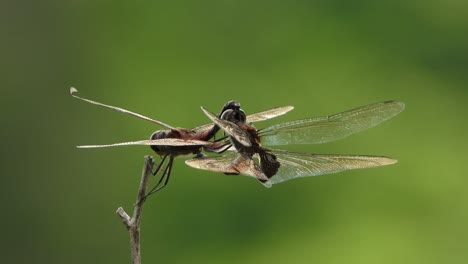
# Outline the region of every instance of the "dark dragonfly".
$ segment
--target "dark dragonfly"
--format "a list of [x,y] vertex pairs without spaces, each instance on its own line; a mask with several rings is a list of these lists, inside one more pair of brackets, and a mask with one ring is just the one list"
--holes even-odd
[[[92,104],[107,108],[145,120],[157,124],[166,128],[165,130],[159,130],[154,132],[148,140],[141,140],[101,145],[88,145],[76,146],[79,148],[99,148],[123,146],[136,145],[145,145],[149,146],[161,157],[161,161],[153,172],[155,176],[159,171],[163,171],[160,179],[148,194],[151,194],[161,189],[167,185],[171,174],[174,157],[193,154],[199,157],[203,156],[202,150],[209,152],[221,153],[230,147],[230,142],[226,143],[220,140],[216,141],[210,141],[216,134],[219,130],[219,126],[212,124],[207,124],[190,129],[180,128],[175,128],[165,123],[125,109],[101,103],[80,97],[76,95],[77,89],[71,87],[70,94],[76,98]],[[246,116],[241,117],[246,119],[247,122],[253,122],[266,120],[284,114],[293,109],[291,106],[284,106]],[[219,115],[220,119],[228,115],[234,118],[236,114],[241,112],[240,105],[237,101],[229,101],[223,107]]]
[[235,115],[225,115],[220,118],[202,108],[206,115],[228,135],[236,151],[223,156],[215,157],[198,157],[186,161],[187,165],[195,168],[231,174],[238,174],[255,177],[266,187],[288,180],[303,177],[334,173],[352,169],[369,168],[393,164],[398,161],[391,158],[380,156],[352,155],[327,155],[292,152],[283,150],[265,148],[264,146],[286,145],[293,144],[317,144],[329,142],[340,139],[375,126],[395,116],[404,109],[404,104],[396,101],[386,101],[361,107],[333,115],[293,121],[273,125],[263,129],[257,130],[244,118],[245,114],[240,111]]

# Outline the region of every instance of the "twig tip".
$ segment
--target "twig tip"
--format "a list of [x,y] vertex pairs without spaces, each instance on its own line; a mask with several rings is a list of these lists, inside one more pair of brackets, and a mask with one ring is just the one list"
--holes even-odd
[[77,93],[78,91],[76,88],[72,87],[70,87],[70,94],[73,95],[73,93]]
[[126,213],[122,207],[119,207],[116,211],[116,213],[121,219],[124,224],[128,227],[130,226],[131,219],[129,215]]

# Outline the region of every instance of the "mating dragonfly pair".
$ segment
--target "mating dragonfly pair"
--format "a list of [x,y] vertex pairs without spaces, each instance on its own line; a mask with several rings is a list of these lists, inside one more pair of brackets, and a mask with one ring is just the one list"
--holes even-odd
[[[202,107],[201,109],[213,123],[200,126],[191,129],[175,128],[160,121],[117,107],[104,104],[76,96],[76,88],[71,88],[70,92],[73,97],[93,104],[108,108],[155,123],[166,128],[153,133],[149,140],[143,140],[104,145],[93,145],[77,146],[81,148],[97,148],[136,145],[149,145],[162,159],[153,172],[154,175],[161,173],[160,180],[148,194],[154,193],[167,185],[171,174],[174,158],[183,155],[195,154],[193,158],[184,162],[194,168],[224,173],[230,175],[242,175],[254,177],[266,187],[288,180],[301,177],[321,175],[340,172],[346,170],[375,167],[393,164],[398,160],[381,156],[353,155],[334,155],[312,154],[265,148],[264,146],[274,146],[294,144],[317,144],[329,142],[340,139],[375,126],[393,117],[402,111],[405,106],[402,102],[394,101],[388,101],[372,104],[329,116],[310,118],[277,124],[258,130],[251,123],[267,120],[285,114],[295,108],[291,106],[279,107],[250,115],[246,115],[237,101],[231,101],[225,104],[217,116]],[[225,137],[215,140],[215,136],[220,129],[224,132]],[[218,153],[214,156],[207,156],[203,152]]]

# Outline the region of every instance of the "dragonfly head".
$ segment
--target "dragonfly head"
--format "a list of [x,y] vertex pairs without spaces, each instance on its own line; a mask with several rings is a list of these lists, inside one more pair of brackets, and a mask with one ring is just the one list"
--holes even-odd
[[167,130],[157,130],[159,131],[155,131],[151,136],[150,139],[153,140],[159,139],[163,139],[168,137],[169,131]]
[[240,108],[240,103],[237,101],[233,100],[228,102],[224,105],[222,110],[219,116],[220,119],[225,120],[232,122],[236,124],[242,124],[246,122],[246,117],[245,112],[241,109]]
[[239,102],[235,100],[230,100],[232,101],[227,102],[223,107],[220,113],[221,113],[220,115],[221,117],[221,114],[225,111],[229,109],[235,110],[239,110],[240,108],[240,104]]
[[[168,138],[169,130],[158,130],[154,132],[150,137],[151,140],[162,139]],[[155,145],[151,145],[150,147],[157,153],[161,155],[162,154],[163,154],[164,147],[159,146]]]

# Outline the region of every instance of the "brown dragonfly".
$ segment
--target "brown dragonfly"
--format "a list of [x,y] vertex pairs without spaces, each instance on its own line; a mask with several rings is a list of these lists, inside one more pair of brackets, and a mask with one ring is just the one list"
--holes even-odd
[[[175,128],[165,123],[125,109],[101,103],[77,96],[78,89],[72,87],[69,92],[73,97],[86,102],[136,117],[159,125],[166,128],[165,130],[159,130],[154,132],[148,140],[141,140],[101,145],[88,145],[76,146],[79,148],[100,148],[124,146],[135,145],[145,145],[149,146],[161,157],[161,161],[152,172],[155,176],[159,171],[163,171],[160,179],[148,194],[148,195],[158,191],[167,185],[171,174],[174,158],[178,156],[194,154],[198,158],[204,156],[202,150],[209,152],[221,153],[230,147],[230,143],[223,142],[222,138],[216,141],[210,141],[216,134],[219,130],[219,126],[212,124],[206,124],[191,129],[179,128]],[[248,122],[253,122],[262,121],[282,115],[292,110],[292,106],[283,106],[246,116],[240,108],[240,104],[233,100],[226,103],[220,112],[219,117],[225,119],[227,115],[232,119],[237,119],[244,118]],[[241,118],[239,114],[243,115]]]
[[277,124],[258,130],[251,126],[242,113],[235,115],[225,115],[220,118],[202,108],[205,114],[228,135],[236,151],[223,156],[215,157],[198,157],[186,161],[187,165],[196,168],[236,175],[238,174],[255,177],[266,187],[292,179],[303,177],[334,173],[352,169],[369,168],[393,164],[398,161],[389,157],[358,155],[328,155],[293,152],[282,150],[265,148],[264,146],[299,144],[316,144],[329,142],[340,139],[375,126],[399,114],[406,107],[402,102],[394,101],[386,101],[361,107],[333,115],[299,120]]

